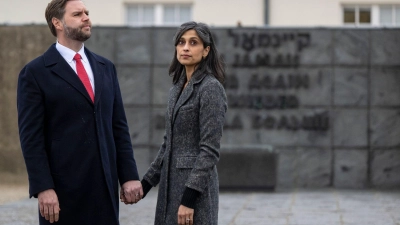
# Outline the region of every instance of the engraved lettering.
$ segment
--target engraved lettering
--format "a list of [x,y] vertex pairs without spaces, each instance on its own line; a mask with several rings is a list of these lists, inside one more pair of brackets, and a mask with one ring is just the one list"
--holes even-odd
[[297,45],[297,49],[300,53],[304,48],[309,46],[311,42],[311,38],[309,33],[300,33],[298,34]]
[[255,34],[253,33],[251,34],[245,33],[242,34],[243,39],[242,48],[247,51],[249,51],[253,50],[255,46],[254,47]]

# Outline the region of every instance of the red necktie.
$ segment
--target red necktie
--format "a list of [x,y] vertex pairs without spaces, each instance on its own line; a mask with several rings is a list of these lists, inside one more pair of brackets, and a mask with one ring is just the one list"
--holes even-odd
[[92,87],[90,83],[90,81],[86,71],[81,61],[81,55],[78,52],[74,57],[74,58],[76,62],[76,69],[78,76],[84,85],[92,101],[93,103],[94,101],[94,95]]

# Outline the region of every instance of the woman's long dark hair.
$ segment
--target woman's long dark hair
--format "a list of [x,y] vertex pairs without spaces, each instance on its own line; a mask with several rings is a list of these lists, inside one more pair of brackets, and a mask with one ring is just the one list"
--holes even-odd
[[[180,39],[185,32],[189,30],[195,30],[200,39],[202,40],[204,48],[210,45],[210,50],[207,56],[201,60],[197,66],[196,71],[211,73],[215,76],[217,80],[223,83],[225,78],[225,70],[223,61],[216,48],[215,43],[209,28],[206,24],[202,23],[198,23],[191,21],[182,24],[179,28],[177,32],[174,37],[175,45],[176,47]],[[174,55],[169,69],[169,73],[173,78],[173,83],[176,84],[179,80],[181,76],[186,76],[183,72],[185,68],[177,59],[177,52],[175,47]]]

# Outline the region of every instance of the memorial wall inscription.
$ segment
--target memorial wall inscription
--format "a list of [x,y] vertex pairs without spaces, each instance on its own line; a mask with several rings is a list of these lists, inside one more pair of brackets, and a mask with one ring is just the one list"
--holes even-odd
[[[227,92],[229,107],[235,115],[226,121],[225,130],[237,130],[244,129],[243,117],[250,117],[250,121],[248,129],[259,130],[269,130],[273,129],[280,130],[284,129],[294,131],[300,130],[313,131],[325,131],[329,129],[329,113],[326,111],[315,113],[305,113],[296,112],[302,105],[302,100],[297,92],[307,92],[315,85],[322,85],[318,80],[323,76],[322,71],[316,71],[317,74],[311,76],[309,71],[302,71],[300,67],[301,57],[302,51],[311,45],[311,34],[304,32],[240,32],[228,30],[228,36],[233,40],[231,48],[233,53],[233,62],[230,63],[226,81],[224,86]],[[258,111],[258,114],[252,114],[242,113],[240,109],[249,109]],[[279,110],[278,116],[268,112],[272,110]],[[287,110],[291,110],[291,114],[282,113]],[[241,70],[247,70],[244,74]]]
[[[241,67],[294,67],[298,67],[300,62],[300,54],[304,48],[307,48],[311,42],[311,37],[309,33],[295,32],[282,33],[264,32],[259,33],[253,32],[249,32],[239,33],[232,30],[227,30],[229,38],[233,38],[233,48],[239,49],[238,48],[242,49],[246,52],[241,54],[238,53],[234,55],[234,61],[232,65],[234,68]],[[295,46],[295,52],[285,53],[278,53],[276,50],[280,48],[284,48],[290,45]],[[267,52],[251,54],[254,50],[261,50],[259,49],[270,50]]]
[[[294,132],[299,130],[310,131],[327,131],[329,127],[329,113],[325,110],[316,112],[313,110],[305,111],[299,92],[306,93],[316,86],[324,85],[320,81],[324,75],[322,70],[305,70],[301,68],[301,53],[311,45],[311,34],[306,32],[299,32],[239,31],[228,29],[226,35],[230,42],[230,46],[222,54],[227,60],[227,76],[224,85],[228,99],[229,110],[224,130],[246,130],[250,129],[255,131],[270,130],[285,130]],[[164,115],[158,114],[155,118],[155,125],[158,130],[164,129],[165,124]],[[248,114],[243,110],[252,110],[258,113]],[[222,40],[216,35],[217,44]],[[269,113],[273,110],[278,110],[278,113]]]

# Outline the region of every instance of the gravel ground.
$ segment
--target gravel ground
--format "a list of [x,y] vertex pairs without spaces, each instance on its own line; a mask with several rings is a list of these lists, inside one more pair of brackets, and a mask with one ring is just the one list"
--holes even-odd
[[28,179],[26,174],[25,173],[19,174],[14,174],[10,173],[0,172],[0,205],[24,199],[29,197],[28,188]]
[[[221,192],[220,196],[219,219],[219,225],[337,225],[400,225],[400,190],[345,190],[328,188],[317,190],[300,190],[296,189],[286,190],[278,190],[272,193],[252,192]],[[25,199],[0,205],[0,225],[31,225],[38,224],[37,199]],[[136,205],[128,205],[120,204],[120,225],[150,225],[154,223],[154,217],[157,195],[154,189],[144,199]]]
[[6,184],[0,184],[0,205],[1,205],[12,202],[28,198],[29,197],[28,190],[28,186],[26,185]]
[[[322,189],[296,189],[278,190],[274,192],[220,192],[219,225],[226,225],[352,225],[400,225],[400,189],[392,190],[377,190],[373,189],[367,190],[347,190],[330,188]],[[38,224],[37,199],[28,199],[28,188],[26,175],[18,176],[0,173],[0,225],[27,225]],[[154,216],[157,197],[157,188],[154,188],[142,201],[135,205],[128,205],[120,204],[120,225],[150,225],[154,223]]]

